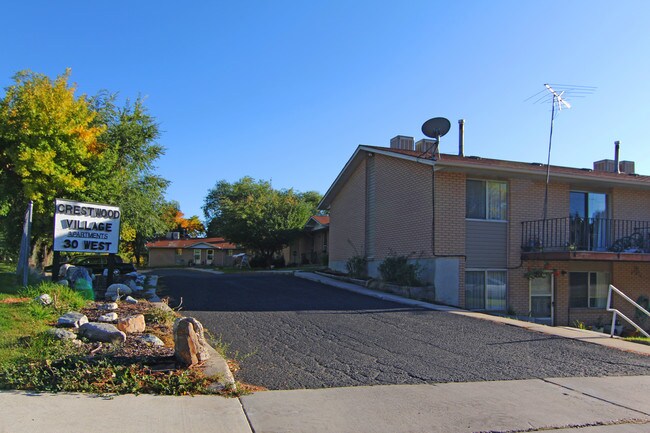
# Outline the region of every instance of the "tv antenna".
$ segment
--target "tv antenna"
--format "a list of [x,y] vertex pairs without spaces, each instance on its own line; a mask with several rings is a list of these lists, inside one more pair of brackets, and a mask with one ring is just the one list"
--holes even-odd
[[[430,138],[435,139],[435,144],[431,147],[439,147],[440,137],[446,135],[450,129],[451,125],[450,121],[443,117],[436,117],[428,120],[423,124],[421,129],[424,135]],[[434,150],[432,149],[425,149],[422,154],[424,154],[430,150],[433,158]]]
[[580,98],[592,93],[596,90],[596,87],[588,86],[553,84],[544,84],[544,89],[527,99],[537,98],[534,103],[551,102],[551,116],[547,159],[546,182],[543,212],[543,220],[546,221],[548,212],[548,193],[550,178],[550,160],[551,156],[554,121],[556,115],[556,111],[561,111],[563,108],[570,109],[571,105],[567,100],[568,97],[573,97]]

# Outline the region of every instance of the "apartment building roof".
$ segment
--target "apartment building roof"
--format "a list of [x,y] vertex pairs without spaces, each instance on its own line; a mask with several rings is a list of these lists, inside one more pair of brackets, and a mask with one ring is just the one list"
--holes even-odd
[[[448,154],[436,154],[436,159],[432,158],[431,152],[422,152],[411,150],[365,145],[359,145],[355,151],[326,193],[319,205],[319,209],[327,209],[342,186],[364,157],[370,154],[377,154],[401,159],[432,166],[434,171],[442,170],[469,173],[497,177],[527,177],[541,179],[545,179],[547,168],[545,164],[501,160],[471,156],[463,156]],[[603,187],[622,187],[640,189],[650,189],[650,176],[644,175],[611,172],[594,170],[589,168],[576,168],[550,165],[550,176],[551,182],[561,181],[584,186],[595,185]]]

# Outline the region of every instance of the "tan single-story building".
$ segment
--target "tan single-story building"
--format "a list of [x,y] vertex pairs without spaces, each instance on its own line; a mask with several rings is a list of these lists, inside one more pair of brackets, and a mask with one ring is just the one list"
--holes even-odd
[[330,220],[328,215],[313,215],[307,222],[303,228],[301,235],[288,246],[283,249],[282,253],[286,264],[298,265],[311,264],[320,264],[327,265],[329,230],[329,224]]
[[147,244],[149,263],[149,267],[172,266],[231,266],[233,263],[232,255],[246,251],[243,248],[231,243],[220,237],[213,237],[211,238],[173,239],[166,239],[153,242]]

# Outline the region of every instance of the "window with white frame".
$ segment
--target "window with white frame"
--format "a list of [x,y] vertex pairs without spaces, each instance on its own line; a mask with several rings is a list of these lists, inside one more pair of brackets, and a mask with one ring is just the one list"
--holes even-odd
[[610,282],[610,276],[608,272],[569,272],[570,308],[606,308],[608,289]]
[[499,181],[479,180],[468,179],[466,183],[466,218],[471,219],[497,220],[504,221],[507,219],[507,183]]
[[480,310],[506,310],[506,304],[507,272],[504,270],[468,270],[465,274],[465,306],[467,309]]
[[211,262],[214,260],[214,250],[212,249],[208,249],[207,252],[207,260]]
[[200,264],[201,262],[201,249],[194,249],[194,263],[196,264]]

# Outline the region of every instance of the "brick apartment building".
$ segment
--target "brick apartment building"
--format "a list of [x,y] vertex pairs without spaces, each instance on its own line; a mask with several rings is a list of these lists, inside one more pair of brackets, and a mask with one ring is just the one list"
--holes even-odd
[[[367,259],[369,276],[378,277],[378,266],[390,254],[407,255],[421,266],[421,279],[435,287],[435,301],[468,309],[512,313],[552,325],[569,325],[578,320],[591,324],[612,319],[605,309],[609,283],[615,285],[635,301],[650,296],[650,177],[634,174],[634,162],[620,161],[618,173],[615,161],[605,160],[594,163],[594,169],[586,169],[551,166],[546,219],[544,215],[547,167],[541,164],[506,161],[464,156],[461,146],[458,155],[431,153],[434,141],[422,140],[414,145],[412,137],[398,136],[391,140],[391,147],[359,146],[323,198],[319,208],[330,210],[329,268],[346,272],[346,263],[352,256],[361,255]],[[631,318],[635,316],[634,308],[615,299],[615,305]]]

